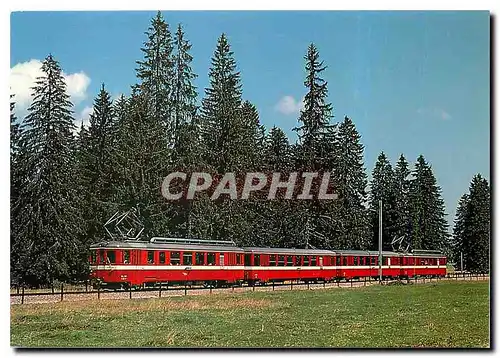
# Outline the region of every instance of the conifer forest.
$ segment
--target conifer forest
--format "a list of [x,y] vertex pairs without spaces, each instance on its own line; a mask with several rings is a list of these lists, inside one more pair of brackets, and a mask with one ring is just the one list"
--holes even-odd
[[[113,100],[104,83],[94,101],[89,125],[76,128],[73,107],[64,81],[62,64],[49,53],[43,62],[42,73],[32,90],[32,101],[24,118],[17,118],[15,95],[10,98],[10,130],[11,282],[34,286],[85,279],[88,274],[89,244],[109,240],[103,225],[115,212],[135,209],[145,228],[141,236],[145,240],[155,236],[231,240],[242,246],[281,247],[378,250],[378,200],[383,202],[383,247],[390,251],[393,239],[404,238],[411,249],[442,250],[458,270],[463,256],[464,270],[488,273],[490,264],[490,184],[481,174],[475,175],[459,202],[453,228],[448,227],[442,190],[424,153],[416,158],[407,158],[402,153],[396,163],[391,163],[385,153],[381,151],[373,168],[366,168],[363,140],[356,128],[356,118],[338,117],[328,98],[328,83],[323,79],[327,64],[321,57],[320,49],[312,43],[304,51],[304,105],[293,129],[299,139],[292,144],[281,127],[265,128],[260,121],[258,108],[244,97],[237,56],[231,49],[229,36],[222,33],[215,44],[209,69],[200,69],[210,77],[207,89],[196,88],[193,83],[197,75],[192,67],[191,43],[181,24],[170,24],[159,11],[152,19],[141,44],[142,58],[136,62],[136,83],[131,83],[130,95]],[[330,171],[338,200],[264,200],[257,195],[247,200],[211,199],[202,193],[193,200],[167,201],[161,194],[162,181],[170,173],[179,170],[224,173],[275,172]],[[368,181],[368,169],[373,180]]]

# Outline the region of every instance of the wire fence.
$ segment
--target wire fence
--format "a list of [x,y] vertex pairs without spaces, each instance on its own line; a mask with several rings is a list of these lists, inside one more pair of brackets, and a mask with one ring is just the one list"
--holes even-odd
[[443,281],[472,281],[489,280],[489,273],[453,272],[445,276],[431,277],[422,277],[416,276],[409,278],[387,278],[381,281],[370,277],[362,277],[357,279],[328,281],[291,281],[259,283],[255,284],[235,285],[220,287],[183,284],[177,284],[159,283],[154,286],[137,289],[130,287],[126,289],[114,290],[97,285],[97,288],[92,287],[88,281],[79,285],[73,285],[61,283],[57,288],[53,286],[48,289],[27,289],[23,286],[17,286],[11,289],[10,299],[12,304],[41,303],[64,301],[72,301],[110,299],[124,299],[180,296],[197,295],[227,292],[267,291],[290,290],[304,290],[339,287],[348,288],[361,287],[378,284],[383,285],[397,285],[420,284]]

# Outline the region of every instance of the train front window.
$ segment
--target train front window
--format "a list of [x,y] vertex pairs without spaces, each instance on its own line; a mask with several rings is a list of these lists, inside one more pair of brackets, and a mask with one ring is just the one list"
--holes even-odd
[[96,250],[91,250],[90,262],[93,263],[95,263],[97,259],[97,254]]
[[147,254],[147,262],[150,264],[154,264],[154,251],[148,251]]
[[170,265],[180,265],[180,253],[178,252],[171,252],[170,255]]
[[106,263],[111,264],[117,263],[116,262],[116,255],[114,250],[107,250],[106,255]]
[[190,252],[184,252],[183,257],[183,265],[192,265],[192,253]]

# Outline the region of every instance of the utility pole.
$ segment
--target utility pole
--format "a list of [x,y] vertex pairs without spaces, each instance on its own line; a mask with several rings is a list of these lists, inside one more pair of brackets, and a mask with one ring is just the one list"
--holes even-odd
[[379,200],[379,255],[378,259],[379,263],[379,280],[381,283],[382,279],[382,200]]

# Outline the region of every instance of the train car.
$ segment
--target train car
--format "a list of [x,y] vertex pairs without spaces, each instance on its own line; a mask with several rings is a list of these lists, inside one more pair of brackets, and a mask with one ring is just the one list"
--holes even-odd
[[263,283],[273,281],[298,280],[301,281],[324,280],[331,280],[337,275],[333,265],[335,257],[335,253],[329,250],[303,249],[271,248],[248,247],[244,247],[245,259],[245,280],[251,284],[258,282]]
[[92,245],[90,258],[91,278],[111,287],[119,287],[138,286],[157,283],[201,282],[214,284],[235,283],[241,282],[244,278],[243,249],[236,247],[233,242],[209,240],[198,241],[173,238],[153,238],[148,242],[132,240],[103,242]]
[[[336,250],[336,268],[338,271],[338,277],[346,279],[355,279],[363,277],[379,278],[379,251],[345,250]],[[400,277],[399,262],[404,254],[390,251],[382,251],[382,277]]]
[[403,258],[400,266],[401,270],[400,276],[405,277],[424,276],[439,277],[445,276],[447,272],[447,258],[440,251],[432,250],[413,250],[410,254],[406,254]]

